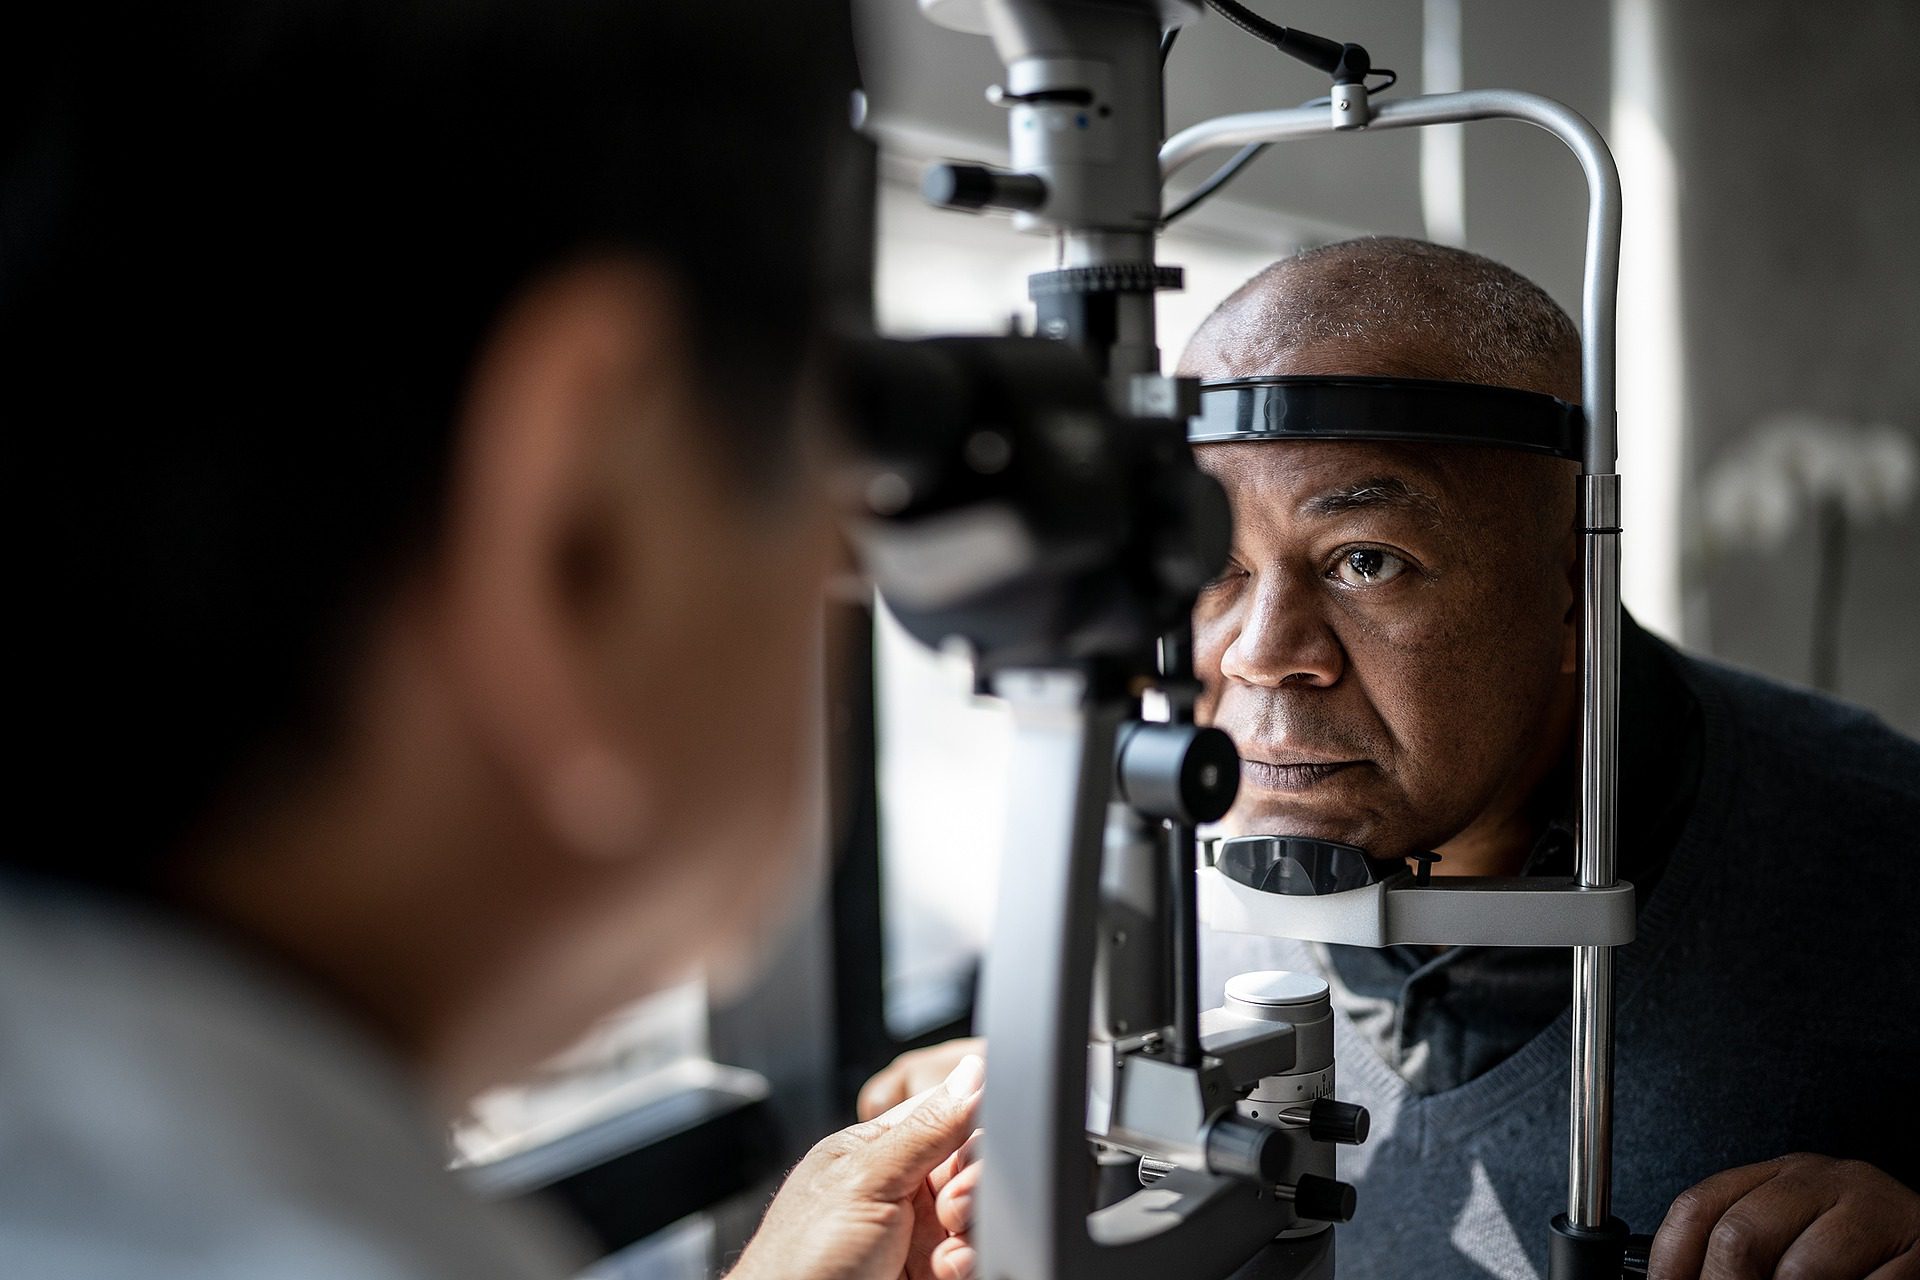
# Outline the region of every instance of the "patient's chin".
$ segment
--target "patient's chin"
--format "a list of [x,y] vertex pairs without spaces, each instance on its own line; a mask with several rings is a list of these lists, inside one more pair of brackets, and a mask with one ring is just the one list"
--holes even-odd
[[1378,817],[1369,814],[1329,812],[1322,806],[1266,803],[1238,803],[1221,824],[1221,834],[1229,836],[1252,835],[1280,835],[1312,838],[1351,845],[1372,853],[1372,843],[1381,833]]

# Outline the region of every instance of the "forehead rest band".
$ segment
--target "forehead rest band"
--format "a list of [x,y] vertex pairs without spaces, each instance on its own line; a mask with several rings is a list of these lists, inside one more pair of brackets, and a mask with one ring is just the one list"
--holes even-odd
[[1450,381],[1348,376],[1283,376],[1226,380],[1201,384],[1200,412],[1189,421],[1190,444],[1295,440],[1439,443],[1511,448],[1579,462],[1586,422],[1580,407],[1544,393]]

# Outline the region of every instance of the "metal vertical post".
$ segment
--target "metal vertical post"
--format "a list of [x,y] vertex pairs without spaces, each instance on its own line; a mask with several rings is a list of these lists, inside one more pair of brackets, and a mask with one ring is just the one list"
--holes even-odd
[[[1610,887],[1617,879],[1618,676],[1619,670],[1619,476],[1612,474],[1582,476],[1583,574],[1580,753],[1581,792],[1577,878],[1582,887]],[[1610,1217],[1612,1062],[1612,950],[1606,947],[1575,947],[1573,993],[1568,1218],[1575,1227],[1599,1231]]]

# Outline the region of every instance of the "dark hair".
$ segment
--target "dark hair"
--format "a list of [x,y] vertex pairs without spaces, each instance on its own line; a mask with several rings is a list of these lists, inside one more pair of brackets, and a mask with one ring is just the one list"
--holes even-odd
[[47,507],[21,531],[29,633],[27,746],[40,767],[20,819],[53,836],[8,839],[2,859],[60,875],[138,885],[236,788],[323,733],[337,674],[366,611],[435,532],[455,421],[475,354],[504,306],[538,276],[589,254],[638,253],[667,266],[685,297],[699,368],[720,401],[725,453],[741,467],[778,468],[790,380],[827,300],[829,271],[860,258],[825,253],[827,185],[841,175],[851,61],[845,4],[695,0],[216,0],[211,3],[75,5],[0,57],[0,341],[7,356],[0,403],[23,464],[14,479]]

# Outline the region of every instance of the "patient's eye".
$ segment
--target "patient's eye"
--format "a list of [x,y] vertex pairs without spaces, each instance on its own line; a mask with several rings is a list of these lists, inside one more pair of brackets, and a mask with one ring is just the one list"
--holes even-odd
[[1355,587],[1380,585],[1398,576],[1407,566],[1407,562],[1399,556],[1377,548],[1356,548],[1343,553],[1333,568],[1332,575],[1344,584]]
[[1202,586],[1201,590],[1203,594],[1215,592],[1231,586],[1236,580],[1244,576],[1245,572],[1240,566],[1230,561],[1215,576]]

